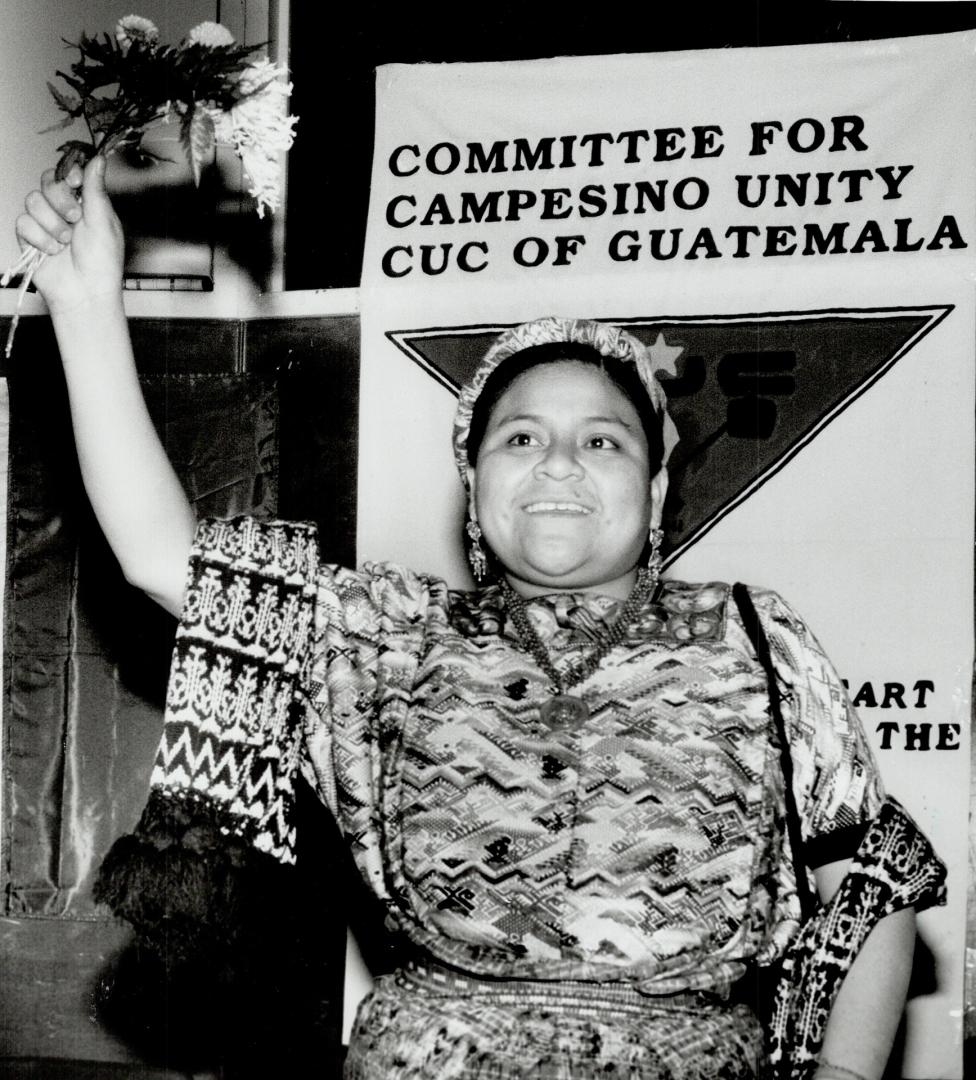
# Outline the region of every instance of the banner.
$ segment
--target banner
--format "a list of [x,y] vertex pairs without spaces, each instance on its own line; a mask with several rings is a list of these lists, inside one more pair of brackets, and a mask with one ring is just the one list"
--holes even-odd
[[499,330],[545,313],[598,318],[625,326],[651,347],[681,439],[673,457],[666,527],[669,574],[691,580],[742,580],[778,590],[803,614],[843,675],[879,758],[886,786],[916,816],[949,866],[949,904],[922,916],[900,1075],[913,1078],[960,1077],[968,849],[970,688],[973,654],[973,246],[976,241],[976,158],[972,118],[976,36],[966,33],[854,44],[571,58],[491,64],[388,66],[378,72],[377,125],[362,299],[358,556],[393,559],[467,583],[460,541],[464,505],[449,449],[456,391]]

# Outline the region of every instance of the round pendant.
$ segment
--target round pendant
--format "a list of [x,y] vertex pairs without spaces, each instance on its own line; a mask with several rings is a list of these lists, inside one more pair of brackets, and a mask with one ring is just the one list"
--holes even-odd
[[551,728],[562,728],[577,727],[582,725],[589,719],[589,711],[584,701],[580,698],[565,694],[559,694],[549,699],[541,706],[540,713],[544,722]]

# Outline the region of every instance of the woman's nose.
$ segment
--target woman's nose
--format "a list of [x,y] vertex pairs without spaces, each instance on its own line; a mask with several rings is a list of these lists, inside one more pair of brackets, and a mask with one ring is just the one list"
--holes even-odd
[[576,451],[575,445],[570,444],[562,440],[554,440],[549,445],[537,464],[536,469],[537,473],[558,480],[582,477],[584,470]]

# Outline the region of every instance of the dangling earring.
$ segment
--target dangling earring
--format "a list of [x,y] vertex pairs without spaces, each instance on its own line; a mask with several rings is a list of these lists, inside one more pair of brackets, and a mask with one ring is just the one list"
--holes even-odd
[[656,581],[659,576],[662,568],[663,559],[660,551],[664,535],[663,530],[659,527],[652,527],[649,532],[649,549],[647,566]]
[[466,531],[470,541],[467,553],[468,558],[475,580],[480,584],[487,575],[487,556],[481,544],[482,534],[480,526],[474,518],[469,518],[466,525]]

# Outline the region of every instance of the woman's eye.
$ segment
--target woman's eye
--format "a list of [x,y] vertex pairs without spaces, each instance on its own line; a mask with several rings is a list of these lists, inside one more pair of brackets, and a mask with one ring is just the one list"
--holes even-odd
[[616,440],[604,435],[599,435],[589,438],[587,445],[595,449],[619,449],[619,444]]
[[509,437],[508,445],[519,447],[526,447],[538,445],[538,441],[535,436],[527,432],[518,432]]

